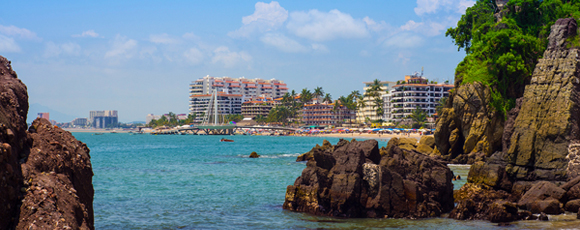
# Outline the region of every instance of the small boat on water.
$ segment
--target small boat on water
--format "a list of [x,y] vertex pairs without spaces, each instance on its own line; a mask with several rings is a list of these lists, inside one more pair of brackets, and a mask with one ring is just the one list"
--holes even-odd
[[105,133],[94,133],[94,135],[103,135]]
[[222,142],[234,142],[234,140],[226,139],[227,138],[223,138],[219,141]]

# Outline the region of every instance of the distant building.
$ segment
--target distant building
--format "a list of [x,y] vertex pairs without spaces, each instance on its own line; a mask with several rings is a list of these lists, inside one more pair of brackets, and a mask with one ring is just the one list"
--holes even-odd
[[90,115],[89,120],[91,127],[96,128],[108,128],[116,126],[118,123],[118,115],[116,110],[105,110],[103,111],[90,111]]
[[161,115],[148,114],[146,117],[146,124],[148,124],[153,120],[157,120],[161,118]]
[[71,125],[74,127],[84,127],[88,125],[88,119],[86,118],[77,118],[72,121],[71,120]]
[[49,114],[50,113],[38,113],[37,116],[37,118],[43,118],[50,121]]
[[[376,115],[376,109],[374,102],[374,97],[365,96],[364,98],[365,106],[359,109],[356,116],[356,121],[359,123],[363,123],[367,121],[367,119],[373,121],[384,118]],[[388,93],[396,84],[396,82],[388,81],[380,81],[381,88],[379,92],[379,97],[384,100],[385,97]],[[362,93],[365,94],[366,91],[370,89],[374,82],[363,82],[365,86]],[[388,112],[383,109],[385,113]],[[383,106],[384,108],[384,103]]]
[[425,78],[417,74],[405,76],[405,80],[394,86],[387,97],[385,101],[388,101],[385,111],[385,120],[393,122],[399,122],[406,119],[418,108],[424,110],[429,117],[436,115],[436,107],[441,99],[449,96],[449,91],[454,88],[454,85],[446,84],[438,84],[434,82],[430,82]]
[[[229,94],[221,92],[217,94],[218,114],[219,116],[233,114],[241,114],[242,95],[238,94]],[[208,110],[208,105],[213,96],[212,94],[204,94],[200,95],[190,95],[190,114],[196,114],[195,122],[202,122],[205,114]]]
[[273,100],[267,101],[261,101],[257,100],[259,101],[247,101],[242,104],[241,109],[241,114],[245,117],[255,117],[258,115],[267,116],[274,105],[274,101]]
[[250,100],[254,100],[260,97],[274,98],[281,97],[288,92],[287,85],[282,81],[274,79],[266,80],[258,78],[253,79],[222,77],[212,77],[208,75],[193,82],[190,85],[190,96],[197,95],[203,95],[212,94],[214,90],[228,94],[241,95],[244,101]]
[[302,114],[301,118],[303,123],[307,125],[318,125],[323,126],[336,125],[350,121],[356,119],[355,111],[351,111],[344,106],[340,106],[335,109],[334,104],[313,104],[305,105],[302,110]]

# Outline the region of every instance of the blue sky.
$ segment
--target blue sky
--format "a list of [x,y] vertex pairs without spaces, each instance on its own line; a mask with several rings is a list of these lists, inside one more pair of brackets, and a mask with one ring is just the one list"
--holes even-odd
[[188,88],[190,82],[206,75],[284,80],[290,89],[300,90],[320,86],[335,98],[355,90],[362,90],[363,82],[375,79],[395,81],[424,67],[424,76],[432,80],[452,80],[455,67],[464,56],[444,34],[447,28],[455,26],[466,8],[475,3],[469,0],[440,0],[386,1],[269,1],[64,1],[14,1],[0,8],[0,55],[7,57],[28,89],[30,103],[77,117],[88,117],[89,110],[118,110],[120,122],[144,120],[147,113],[161,114],[169,112],[184,113],[188,111]]

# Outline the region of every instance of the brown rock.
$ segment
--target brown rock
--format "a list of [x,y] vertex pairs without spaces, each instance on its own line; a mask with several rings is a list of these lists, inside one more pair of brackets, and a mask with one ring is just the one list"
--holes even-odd
[[561,213],[560,206],[560,200],[564,199],[565,190],[557,186],[553,183],[546,181],[540,181],[530,188],[521,198],[518,202],[518,206],[522,208],[526,209],[534,213],[538,213],[543,212],[551,214],[557,214]]
[[575,154],[574,159],[569,158],[569,148],[575,143],[580,143],[580,112],[580,97],[576,96],[580,93],[578,86],[580,71],[580,64],[578,60],[579,50],[575,48],[567,48],[565,44],[568,36],[576,33],[576,21],[572,18],[559,19],[552,27],[549,39],[549,45],[544,54],[542,59],[538,60],[529,85],[526,86],[521,107],[516,119],[510,141],[508,152],[512,159],[509,163],[515,165],[508,172],[519,180],[566,180],[569,175],[579,175],[580,167],[570,167],[569,163],[578,160],[579,156]]
[[249,156],[249,158],[258,158],[261,156],[256,153],[257,152],[252,152]]
[[[466,183],[463,187],[458,190],[454,196],[457,204],[448,217],[461,220],[487,220],[491,221],[492,219],[496,222],[500,222],[500,220],[507,220],[516,219],[518,216],[516,208],[515,213],[512,207],[513,200],[515,200],[513,196],[505,191],[501,190],[497,191],[492,189],[486,188],[481,185],[470,183]],[[492,213],[497,211],[501,211],[501,213]]]
[[0,180],[0,229],[94,229],[93,209],[92,205],[93,199],[92,172],[88,147],[82,143],[78,141],[69,133],[59,128],[54,128],[46,119],[38,119],[33,122],[33,127],[27,132],[26,118],[28,111],[28,98],[25,85],[18,79],[9,62],[6,58],[0,56]]
[[573,212],[578,211],[578,210],[580,207],[580,199],[574,199],[569,201],[565,204],[564,209],[567,211]]
[[517,220],[518,220],[518,209],[516,204],[515,203],[502,200],[498,200],[498,201],[493,202],[490,207],[489,214],[489,221],[496,223],[511,222]]
[[433,149],[435,146],[435,138],[432,136],[422,136],[419,141],[419,144],[422,144],[427,146]]
[[[342,140],[337,145],[332,147],[332,151],[314,151],[313,156],[294,185],[288,186],[284,205],[284,209],[309,213],[317,215],[324,215],[340,217],[433,217],[450,210],[453,206],[452,195],[451,172],[444,164],[429,157],[414,151],[403,150],[393,143],[388,144],[389,148],[385,148],[379,151],[378,144],[375,140],[359,141],[350,142]],[[382,160],[380,152],[384,153]]]
[[297,157],[296,162],[312,160],[313,154],[315,151],[323,152],[327,150],[332,150],[332,146],[330,142],[326,140],[323,140],[323,144],[324,145],[320,146],[318,144],[308,152],[300,155]]

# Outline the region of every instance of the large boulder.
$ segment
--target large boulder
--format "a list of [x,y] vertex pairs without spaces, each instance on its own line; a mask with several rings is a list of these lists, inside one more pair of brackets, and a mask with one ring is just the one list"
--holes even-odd
[[520,219],[515,201],[516,199],[509,193],[505,191],[492,189],[473,183],[466,183],[460,190],[456,192],[455,197],[456,207],[451,212],[449,216],[451,218],[462,220],[486,220],[494,222],[510,222]]
[[518,202],[518,206],[524,209],[526,209],[534,213],[539,213],[543,212],[547,214],[559,214],[563,212],[561,208],[562,205],[560,201],[564,200],[566,191],[555,184],[551,182],[545,181],[540,181],[530,188],[521,198]]
[[28,131],[26,121],[28,109],[28,99],[26,87],[17,77],[6,58],[0,56],[0,179],[0,229],[94,229],[92,170],[90,160],[89,151],[86,145],[78,141],[68,132],[53,126],[46,119],[36,119]]
[[548,47],[536,66],[530,84],[526,86],[522,101],[521,108],[515,121],[508,152],[512,159],[510,163],[514,166],[507,169],[509,173],[519,180],[565,180],[569,174],[578,175],[580,168],[568,164],[571,162],[576,162],[580,156],[574,153],[570,158],[569,146],[580,142],[580,96],[579,80],[580,72],[580,64],[578,60],[579,50],[575,48],[567,48],[566,41],[568,37],[576,34],[576,21],[572,18],[558,20],[552,27]]
[[[283,207],[288,210],[304,212],[313,214],[340,217],[393,217],[397,218],[410,217],[418,218],[423,217],[434,217],[449,211],[453,208],[452,188],[452,173],[446,165],[435,159],[412,150],[405,150],[392,143],[386,148],[379,150],[377,141],[373,140],[359,142],[342,140],[329,151],[314,151],[313,156],[308,162],[300,177],[291,185],[287,187],[286,197]],[[380,151],[384,153],[381,159]]]

